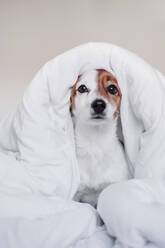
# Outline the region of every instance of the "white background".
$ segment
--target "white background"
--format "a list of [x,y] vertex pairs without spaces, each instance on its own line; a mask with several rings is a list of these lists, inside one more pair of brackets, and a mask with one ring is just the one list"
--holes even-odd
[[102,41],[111,42],[133,51],[145,59],[160,70],[161,72],[165,73],[165,0],[69,0],[0,0],[0,118],[20,99],[25,88],[42,65],[49,60],[62,52],[82,43],[90,41]]

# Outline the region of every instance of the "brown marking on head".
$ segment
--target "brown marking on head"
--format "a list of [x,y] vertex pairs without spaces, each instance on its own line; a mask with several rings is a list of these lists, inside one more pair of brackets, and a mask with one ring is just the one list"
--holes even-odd
[[71,91],[70,104],[70,110],[73,110],[75,107],[75,102],[76,90],[76,86],[79,81],[81,77],[81,75],[79,75],[77,81],[76,82],[72,87]]
[[[118,85],[118,83],[116,79],[111,73],[106,71],[102,69],[98,69],[98,89],[99,93],[103,96],[114,106],[116,106],[116,110],[114,114],[115,118],[118,114],[120,109],[121,98],[122,96],[121,91]],[[118,92],[114,95],[110,94],[107,90],[107,87],[111,84],[115,85],[118,90]]]

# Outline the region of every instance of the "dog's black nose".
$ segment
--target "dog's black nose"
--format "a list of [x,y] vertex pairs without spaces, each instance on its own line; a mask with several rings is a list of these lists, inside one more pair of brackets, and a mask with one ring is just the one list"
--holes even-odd
[[95,113],[100,114],[103,112],[106,107],[106,103],[101,99],[97,99],[93,101],[91,105],[92,108],[94,109]]

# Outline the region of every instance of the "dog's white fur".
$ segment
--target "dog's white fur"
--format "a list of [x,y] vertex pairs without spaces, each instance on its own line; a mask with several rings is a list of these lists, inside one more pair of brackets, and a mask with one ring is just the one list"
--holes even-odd
[[[100,95],[98,91],[98,85],[97,81],[98,71],[92,70],[93,71],[88,71],[82,75],[76,86],[75,106],[73,110],[73,115],[75,134],[76,150],[80,174],[80,185],[78,191],[75,196],[75,199],[82,202],[86,202],[96,206],[98,197],[101,191],[108,185],[128,178],[128,169],[126,160],[123,149],[123,146],[119,140],[116,133],[117,129],[117,117],[114,119],[114,114],[116,110],[116,106],[113,106],[105,97]],[[97,98],[102,99],[106,102],[106,107],[104,111],[105,117],[104,119],[91,119],[92,112],[91,103]],[[80,93],[76,90],[83,84],[89,89],[89,93]]]

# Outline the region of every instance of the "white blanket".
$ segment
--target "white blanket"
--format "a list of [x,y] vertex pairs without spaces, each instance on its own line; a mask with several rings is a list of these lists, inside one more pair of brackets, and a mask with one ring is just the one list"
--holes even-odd
[[[164,228],[160,218],[156,219],[159,232],[155,231],[155,217],[160,214],[160,207],[163,208],[160,215],[165,219],[165,187],[164,183],[165,173],[165,79],[158,71],[132,53],[113,45],[105,43],[89,43],[75,48],[55,58],[43,66],[26,90],[22,100],[10,114],[0,122],[0,246],[7,248],[42,247],[46,248],[57,247],[77,248],[96,247],[102,248],[115,247],[151,247],[165,247]],[[69,111],[70,88],[76,81],[78,75],[89,69],[102,69],[112,72],[116,77],[122,92],[121,114],[120,112],[126,153],[128,157],[130,169],[135,180],[131,180],[123,187],[122,183],[116,184],[105,190],[99,200],[99,212],[106,223],[109,234],[116,239],[111,239],[103,227],[97,227],[98,217],[96,211],[88,205],[76,203],[71,200],[79,185],[79,174],[75,152],[72,122]],[[122,216],[130,217],[128,213],[131,206],[135,207],[131,221],[126,221]],[[125,203],[119,205],[119,200],[124,198],[125,202],[129,202],[129,209]],[[144,216],[147,201],[147,213],[151,218]],[[134,218],[139,212],[138,225]],[[130,236],[130,229],[135,235]],[[141,237],[139,242],[136,233]],[[117,217],[111,221],[112,215]],[[134,192],[129,194],[132,187]],[[107,195],[110,200],[107,204]],[[114,204],[112,208],[109,202]],[[135,205],[141,204],[139,208]]]

